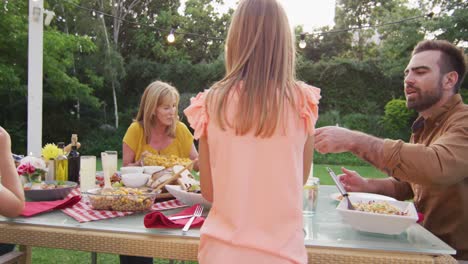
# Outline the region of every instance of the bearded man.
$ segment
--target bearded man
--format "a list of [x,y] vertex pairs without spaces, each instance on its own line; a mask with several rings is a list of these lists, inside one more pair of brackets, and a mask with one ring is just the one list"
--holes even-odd
[[340,180],[348,191],[377,193],[393,197],[399,200],[413,199],[418,212],[424,214],[423,226],[451,246],[457,250],[456,260],[468,260],[468,105],[464,104],[458,92],[466,72],[466,61],[463,51],[445,40],[421,41],[413,50],[411,59],[405,70],[404,89],[407,107],[418,112],[419,116],[413,124],[410,143],[406,143],[401,140],[380,139],[363,133],[338,127],[325,127],[317,129],[315,135],[315,147],[321,153],[330,153],[351,152],[391,176],[385,179],[369,179],[361,177],[357,172],[342,168],[344,174],[340,175]]

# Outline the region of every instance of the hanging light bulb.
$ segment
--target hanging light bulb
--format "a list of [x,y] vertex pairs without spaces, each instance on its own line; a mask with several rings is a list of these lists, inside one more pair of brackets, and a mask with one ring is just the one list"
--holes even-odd
[[169,43],[173,43],[175,41],[174,30],[173,28],[172,28],[169,35],[167,36],[167,40]]
[[306,46],[307,45],[305,39],[305,33],[301,33],[300,38],[299,47],[302,49],[304,49]]
[[92,14],[94,18],[96,15],[96,13],[93,9]]

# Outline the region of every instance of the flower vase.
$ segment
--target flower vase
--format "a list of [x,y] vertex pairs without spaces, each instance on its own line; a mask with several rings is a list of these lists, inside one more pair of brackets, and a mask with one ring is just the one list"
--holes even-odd
[[45,181],[54,181],[55,179],[55,162],[57,162],[53,159],[49,160],[48,160],[46,164],[48,170],[45,176]]
[[29,183],[29,179],[28,176],[24,175],[20,175],[20,177],[22,185],[26,185],[24,184]]

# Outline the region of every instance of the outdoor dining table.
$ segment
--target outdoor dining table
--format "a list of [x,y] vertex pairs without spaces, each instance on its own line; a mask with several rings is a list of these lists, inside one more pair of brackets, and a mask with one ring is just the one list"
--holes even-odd
[[[31,247],[45,247],[94,252],[144,256],[165,259],[190,260],[196,260],[200,233],[199,228],[192,228],[185,234],[179,229],[148,229],[144,227],[143,220],[144,214],[136,214],[128,216],[84,223],[80,223],[60,211],[54,211],[28,218],[19,217],[15,218],[8,218],[0,217],[0,243],[17,243],[25,254],[24,263],[31,263]],[[388,235],[368,233],[357,231],[345,224],[335,210],[337,202],[330,198],[331,194],[337,192],[336,186],[320,186],[317,210],[313,216],[304,216],[305,245],[308,253],[309,263],[357,263],[361,264],[370,263],[457,263],[450,255],[455,254],[455,250],[439,239],[419,224],[414,224],[400,235]],[[183,209],[174,209],[163,212],[167,214],[173,214]]]

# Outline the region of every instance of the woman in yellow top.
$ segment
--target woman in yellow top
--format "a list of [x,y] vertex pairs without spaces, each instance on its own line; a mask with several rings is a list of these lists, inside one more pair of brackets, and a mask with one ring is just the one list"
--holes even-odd
[[[178,105],[180,96],[176,88],[166,83],[159,81],[155,81],[146,88],[141,99],[138,113],[134,121],[129,127],[123,139],[123,166],[142,166],[144,153],[149,153],[169,156],[174,155],[183,158],[189,158],[192,160],[197,160],[198,153],[193,142],[193,136],[186,126],[178,118]],[[138,263],[143,264],[152,264],[154,259],[144,257],[120,255],[120,264]],[[198,169],[197,162],[195,162],[194,169]]]
[[198,153],[193,142],[193,136],[186,126],[178,120],[178,105],[180,96],[176,88],[166,83],[159,81],[155,81],[146,88],[141,99],[138,113],[134,121],[129,127],[123,139],[123,166],[142,166],[143,153],[148,152],[154,154],[165,155],[169,156],[174,155],[181,158],[189,158],[197,161]]

